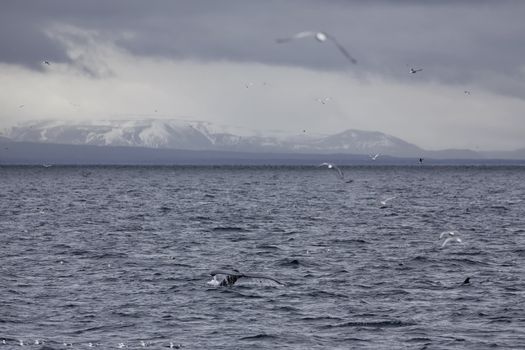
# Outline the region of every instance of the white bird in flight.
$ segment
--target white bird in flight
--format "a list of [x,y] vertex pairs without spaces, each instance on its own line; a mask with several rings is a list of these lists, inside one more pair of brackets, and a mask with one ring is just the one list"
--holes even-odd
[[456,231],[444,231],[440,233],[440,238],[441,240],[444,236],[453,237],[456,235]]
[[370,158],[373,160],[376,160],[379,156],[381,154],[377,153],[379,154],[371,155],[370,154]]
[[[345,181],[345,176],[344,175],[343,171],[338,167],[334,164],[325,162],[319,165],[319,167],[321,167],[325,166],[329,169],[333,169],[337,171],[338,176],[341,180]],[[347,183],[353,182],[353,180],[349,179],[350,180],[346,180]]]
[[392,197],[390,197],[380,201],[380,202],[382,206],[382,207],[386,207],[387,206],[387,202],[391,200],[397,198],[394,196]]
[[460,239],[462,238],[457,237],[457,232],[453,231],[443,231],[445,232],[441,232],[440,237],[441,240],[443,237],[447,237],[446,238],[441,247],[445,247],[449,242],[453,242],[454,241],[459,243],[463,243],[464,242]]
[[418,72],[424,70],[421,68],[410,68],[410,73],[414,74]]
[[42,62],[44,63],[42,64],[50,65],[50,62],[46,60]]
[[331,98],[329,97],[325,97],[323,98],[318,98],[315,100],[321,103],[321,104],[325,104],[331,100]]
[[345,48],[339,43],[335,37],[325,32],[304,31],[296,34],[290,37],[276,39],[276,43],[286,43],[296,39],[300,39],[308,37],[313,37],[322,44],[328,40],[332,41],[339,50],[351,63],[356,64],[357,60],[351,56]]
[[443,242],[442,247],[445,247],[449,242],[454,241],[459,242],[457,243],[462,243],[462,242],[461,238],[457,237],[450,237],[448,238]]

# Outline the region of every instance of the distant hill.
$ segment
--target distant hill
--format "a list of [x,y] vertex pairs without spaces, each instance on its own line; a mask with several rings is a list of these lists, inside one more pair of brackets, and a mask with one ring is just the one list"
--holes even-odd
[[71,145],[44,143],[18,142],[0,142],[0,164],[52,164],[57,165],[61,164],[74,165],[94,164],[131,165],[272,165],[316,165],[329,159],[348,162],[358,160],[366,161],[368,157],[347,155],[335,157],[320,155],[273,153],[261,153],[213,151],[158,149],[139,147],[76,145]]
[[513,151],[499,152],[483,152],[484,157],[487,158],[498,158],[519,159],[525,159],[525,148],[521,148]]
[[1,143],[12,142],[12,140],[7,137],[3,136],[0,135],[0,141]]
[[402,158],[386,156],[373,160],[367,155],[339,154],[274,153],[259,153],[224,151],[208,151],[159,149],[140,147],[114,146],[71,145],[44,143],[18,142],[5,141],[5,138],[0,144],[0,165],[26,164],[33,165],[49,164],[54,165],[274,165],[278,166],[299,165],[316,166],[323,162],[333,162],[339,165],[407,165],[420,166],[450,164],[474,165],[479,164],[518,164],[525,165],[525,160],[449,159],[425,159],[423,165],[419,164],[418,157]]
[[[138,158],[134,160],[133,153],[145,154],[146,150],[138,151],[138,149],[150,149],[152,158],[169,154],[161,151],[177,151],[171,154],[192,154],[188,151],[202,151],[198,155],[211,154],[224,156],[232,160],[247,154],[254,158],[271,155],[272,160],[285,157],[302,160],[302,155],[343,155],[370,161],[369,155],[381,154],[376,161],[386,162],[389,158],[436,159],[525,159],[525,149],[507,152],[478,152],[470,150],[454,149],[427,151],[396,137],[379,132],[350,129],[336,134],[324,136],[311,135],[306,131],[299,135],[260,135],[236,128],[215,125],[207,122],[195,121],[145,119],[137,120],[70,122],[51,120],[25,123],[6,129],[0,137],[0,142],[26,143],[28,149],[40,143],[45,150],[44,145],[50,145],[57,152],[65,152],[65,145],[114,147],[105,151],[111,153],[118,149],[118,153],[130,162],[143,162]],[[84,148],[84,156],[99,154],[100,149]],[[99,162],[106,162],[109,158],[103,153]],[[89,158],[91,162],[98,163],[97,159]],[[131,149],[121,151],[119,147]],[[24,148],[20,143],[17,148]],[[326,159],[321,156],[315,159]],[[2,159],[8,159],[3,154]]]
[[50,120],[24,123],[5,130],[4,135],[15,141],[83,145],[143,147],[165,149],[204,150],[227,151],[287,153],[315,153],[374,154],[378,153],[396,156],[417,156],[424,151],[420,148],[395,137],[378,132],[355,130],[348,130],[334,135],[324,136],[315,136],[305,133],[293,136],[265,136],[249,134],[239,135],[225,127],[218,127],[208,122],[191,121],[146,119],[146,120],[110,121],[93,121],[82,123]]

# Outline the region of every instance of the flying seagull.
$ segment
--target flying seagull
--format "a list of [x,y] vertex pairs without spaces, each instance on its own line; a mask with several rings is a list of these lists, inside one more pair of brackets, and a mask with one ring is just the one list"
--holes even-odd
[[[218,286],[232,286],[236,283],[238,279],[243,278],[263,279],[272,281],[280,285],[284,285],[285,284],[271,277],[261,275],[257,274],[246,274],[242,273],[237,270],[217,270],[209,272],[212,277],[213,275],[213,280],[211,280],[216,282]],[[218,275],[222,275],[226,276],[221,282],[217,281],[216,276]]]
[[328,40],[332,41],[339,50],[351,63],[356,64],[357,60],[351,56],[345,48],[339,43],[335,37],[325,32],[305,31],[296,34],[290,37],[276,39],[276,43],[286,43],[296,39],[300,39],[308,37],[314,37],[318,42],[323,43]]
[[369,155],[372,160],[376,160],[379,156],[380,154],[379,153],[374,155]]
[[[336,170],[339,178],[344,181],[345,179],[345,177],[343,171],[333,163],[326,163],[326,162],[321,164],[317,167],[322,167],[326,166],[328,169],[332,169]],[[348,183],[352,182],[354,181],[350,179],[345,181]]]
[[457,235],[456,231],[442,231],[440,235],[440,239],[441,239],[446,236],[451,237],[453,237]]
[[467,90],[465,90],[464,93],[466,95],[471,95],[471,92]]
[[387,206],[387,202],[391,200],[396,198],[395,195],[394,197],[390,197],[380,201],[381,205],[380,209],[381,208],[386,208]]
[[463,243],[461,239],[462,238],[456,237],[450,237],[446,239],[443,243],[441,247],[443,248],[444,247],[450,242],[453,241],[455,241],[459,243]]
[[423,158],[419,158],[419,163],[423,163],[424,158],[423,160]]
[[410,68],[409,72],[413,74],[417,73],[418,72],[424,70],[421,68],[416,68],[410,67]]
[[321,167],[325,166],[329,169],[333,169],[337,171],[339,178],[343,179],[344,181],[344,174],[340,168],[339,168],[335,165],[331,163],[327,163],[325,162],[319,165],[319,167]]
[[43,64],[50,65],[50,62],[46,60],[42,62],[45,63]]
[[325,97],[323,98],[318,98],[315,100],[321,103],[321,104],[325,104],[330,101],[331,98],[329,97]]
[[450,242],[454,242],[463,243],[463,241],[457,236],[457,232],[453,231],[445,231],[440,233],[440,239],[446,237],[446,238],[441,247],[443,248],[444,247]]

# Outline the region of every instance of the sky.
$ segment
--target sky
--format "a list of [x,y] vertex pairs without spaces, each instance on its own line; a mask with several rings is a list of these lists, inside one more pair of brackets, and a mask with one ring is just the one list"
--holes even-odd
[[[476,150],[510,150],[525,147],[525,1],[443,0],[412,1],[292,0],[179,0],[89,0],[1,0],[0,9],[0,129],[31,120],[49,119],[74,120],[137,119],[144,118],[198,120],[266,132],[333,134],[349,129],[380,131],[403,139],[426,149],[468,148]],[[354,65],[340,52],[332,41],[319,42],[313,36],[281,43],[275,41],[304,31],[326,32],[358,61]],[[422,68],[416,73],[410,73],[409,68]]]

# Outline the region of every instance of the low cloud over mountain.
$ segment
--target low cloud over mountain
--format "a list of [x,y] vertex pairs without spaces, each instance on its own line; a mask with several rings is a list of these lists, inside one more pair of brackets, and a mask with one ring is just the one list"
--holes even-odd
[[417,156],[424,152],[420,148],[395,137],[378,132],[355,130],[348,130],[334,135],[322,136],[311,135],[305,130],[301,135],[289,136],[268,136],[225,127],[220,127],[206,122],[192,121],[147,119],[147,120],[111,121],[92,121],[83,123],[56,121],[47,121],[29,122],[6,129],[4,135],[14,141],[83,145],[112,146],[126,146],[171,149],[259,152],[371,154],[379,153],[394,156]]
[[517,150],[509,152],[479,152],[463,149],[451,149],[435,151],[427,151],[396,137],[379,132],[356,130],[351,129],[332,135],[310,135],[306,129],[300,135],[264,134],[226,126],[219,126],[208,122],[197,121],[145,119],[139,120],[92,121],[82,123],[51,120],[24,123],[6,129],[1,136],[3,141],[72,145],[93,146],[134,147],[169,150],[209,151],[278,154],[313,154],[370,155],[379,154],[383,157],[421,157],[439,159],[474,159],[489,158],[512,159],[525,159],[525,150]]

